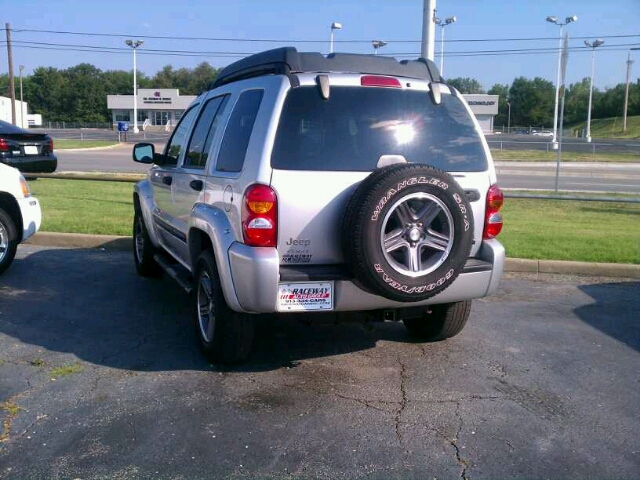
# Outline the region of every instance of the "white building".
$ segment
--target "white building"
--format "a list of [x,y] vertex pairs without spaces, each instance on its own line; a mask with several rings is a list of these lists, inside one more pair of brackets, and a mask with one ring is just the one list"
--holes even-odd
[[[178,89],[139,89],[137,93],[137,106],[138,126],[141,130],[145,126],[173,128],[186,109],[197,96],[191,95],[180,95]],[[115,127],[118,122],[127,122],[133,127],[134,95],[107,95],[107,108],[112,112],[112,121]]]
[[498,114],[498,103],[499,97],[498,95],[476,94],[463,94],[463,96],[469,105],[472,111],[476,117],[484,133],[492,133],[494,125],[494,116]]
[[[28,128],[28,120],[27,116],[28,108],[28,103],[17,100],[15,101],[16,117],[16,126],[23,128]],[[12,113],[11,98],[0,96],[0,120],[10,123],[12,123]]]

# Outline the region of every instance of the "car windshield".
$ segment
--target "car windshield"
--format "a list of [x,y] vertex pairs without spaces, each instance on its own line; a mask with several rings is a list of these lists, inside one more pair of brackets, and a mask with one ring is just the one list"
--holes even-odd
[[316,87],[291,88],[284,105],[270,164],[276,169],[338,171],[373,171],[381,155],[403,155],[408,162],[429,164],[446,171],[482,171],[487,169],[487,160],[481,140],[470,115],[458,97],[443,93],[441,105],[434,105],[428,92],[387,88],[331,87],[329,99],[323,100]]

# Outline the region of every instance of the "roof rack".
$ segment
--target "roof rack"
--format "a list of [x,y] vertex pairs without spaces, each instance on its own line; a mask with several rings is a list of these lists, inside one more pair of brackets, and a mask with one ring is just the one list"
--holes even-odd
[[239,80],[266,75],[286,75],[294,85],[300,84],[294,74],[306,72],[327,73],[331,72],[371,74],[418,78],[422,78],[432,81],[443,81],[434,62],[423,58],[411,61],[405,60],[398,62],[395,58],[364,54],[334,53],[325,56],[317,52],[298,52],[295,47],[284,47],[266,51],[249,56],[233,63],[223,69],[211,88],[215,88]]

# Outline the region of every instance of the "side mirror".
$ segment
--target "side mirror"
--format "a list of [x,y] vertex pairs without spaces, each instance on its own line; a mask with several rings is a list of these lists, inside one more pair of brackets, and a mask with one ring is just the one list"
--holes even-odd
[[153,144],[149,143],[136,143],[133,148],[133,158],[134,162],[146,164],[151,164],[156,163],[155,161],[157,156],[155,152],[155,148]]

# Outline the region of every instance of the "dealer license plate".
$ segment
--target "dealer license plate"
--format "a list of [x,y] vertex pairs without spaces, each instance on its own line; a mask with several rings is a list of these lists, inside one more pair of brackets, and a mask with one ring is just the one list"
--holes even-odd
[[24,146],[24,153],[27,155],[36,155],[40,152],[38,152],[38,147],[36,146]]
[[317,282],[315,283],[293,283],[279,284],[278,293],[278,311],[286,312],[289,311],[302,311],[333,310],[333,284],[330,282]]

